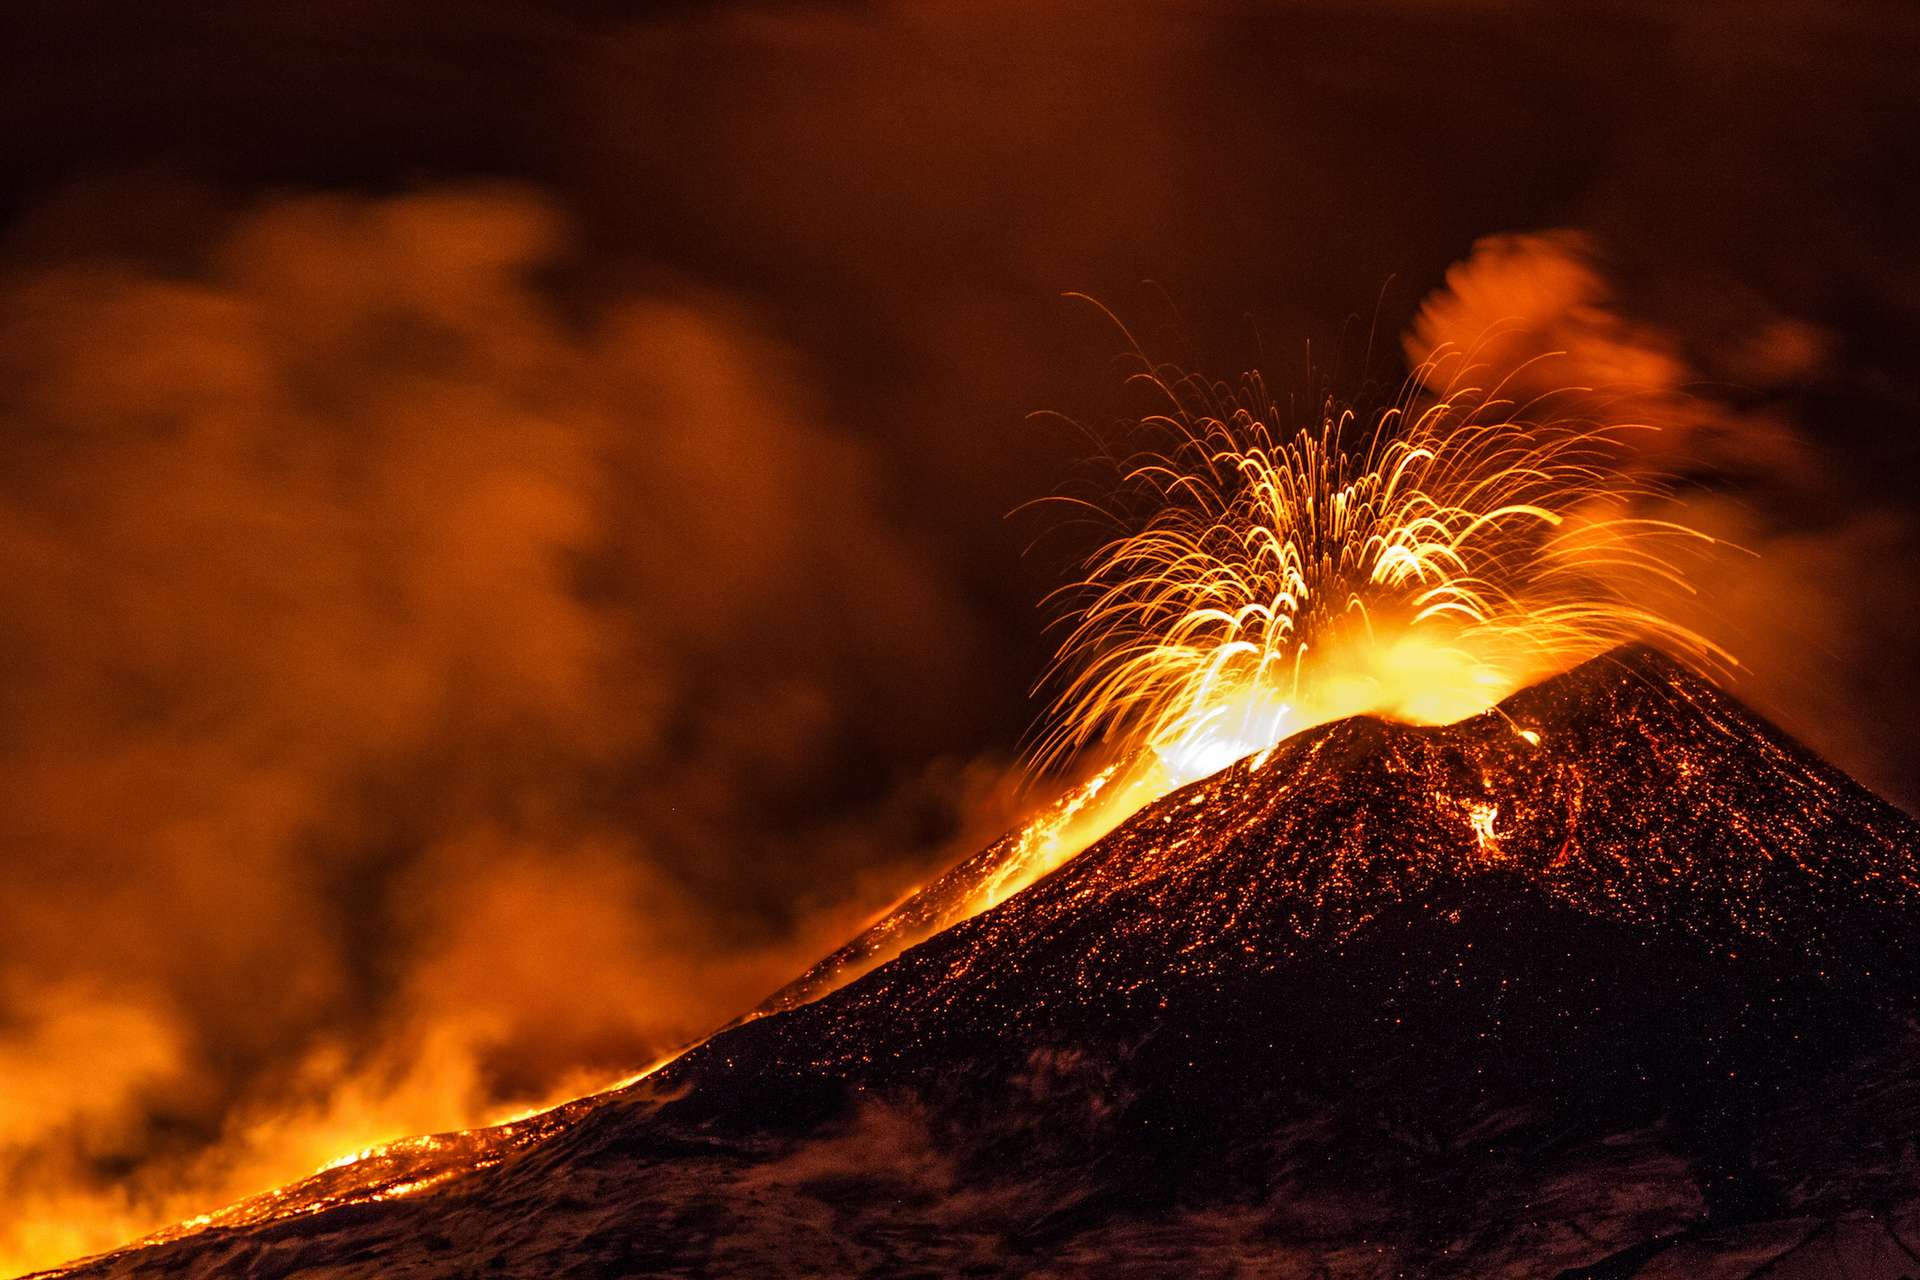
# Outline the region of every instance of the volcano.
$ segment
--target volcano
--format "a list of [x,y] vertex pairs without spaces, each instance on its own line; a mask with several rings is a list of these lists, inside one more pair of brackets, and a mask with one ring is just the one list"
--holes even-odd
[[634,1085],[499,1129],[415,1139],[69,1271],[80,1276],[496,1276],[1074,1274],[1542,1277],[1920,1276],[1920,1044],[1914,939],[1920,932],[1920,827],[1659,651],[1629,646],[1518,693],[1483,715],[1437,728],[1356,717],[1313,729],[1156,802],[1044,879],[822,995],[889,936],[908,937],[981,872],[969,863],[753,1015]]

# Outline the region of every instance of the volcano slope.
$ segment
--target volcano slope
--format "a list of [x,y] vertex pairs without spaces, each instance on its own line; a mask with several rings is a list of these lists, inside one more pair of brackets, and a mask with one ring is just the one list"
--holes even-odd
[[85,1276],[522,1276],[1090,1273],[1309,1276],[1920,1276],[1920,1034],[1915,1029],[1920,830],[1728,697],[1652,650],[1629,647],[1515,695],[1486,715],[1435,729],[1357,718],[1321,727],[1161,800],[1044,880],[818,1000],[733,1027],[635,1086],[506,1130],[432,1139],[239,1207],[200,1232],[84,1264]]

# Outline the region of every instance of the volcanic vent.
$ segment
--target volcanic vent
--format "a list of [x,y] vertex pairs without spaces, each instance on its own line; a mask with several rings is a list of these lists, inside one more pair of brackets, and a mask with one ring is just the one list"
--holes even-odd
[[1319,727],[1159,800],[1047,878],[836,991],[731,1028],[635,1086],[497,1131],[424,1140],[218,1215],[205,1230],[82,1266],[83,1275],[575,1275],[1119,1271],[1287,1275],[1660,1276],[1743,1262],[1728,1275],[1920,1274],[1920,1060],[1909,939],[1920,924],[1917,826],[1656,650],[1629,646],[1512,696],[1486,713],[1440,728],[1355,717]]

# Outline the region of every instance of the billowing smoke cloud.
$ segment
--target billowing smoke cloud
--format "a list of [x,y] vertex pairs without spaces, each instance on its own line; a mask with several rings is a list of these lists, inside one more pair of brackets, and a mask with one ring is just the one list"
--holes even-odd
[[458,189],[393,199],[277,198],[234,213],[183,262],[87,257],[17,272],[0,303],[0,709],[0,833],[10,870],[0,924],[0,1268],[106,1246],[163,1218],[302,1173],[366,1141],[471,1123],[496,1109],[634,1069],[766,995],[938,854],[959,813],[991,815],[992,768],[957,764],[902,778],[896,762],[973,644],[971,621],[881,511],[866,458],[820,424],[792,357],[725,302],[631,298],[567,313],[544,278],[566,266],[569,228],[548,202],[520,189]]
[[[1545,412],[1589,414],[1597,420],[1637,423],[1655,430],[1635,437],[1637,448],[1662,467],[1710,473],[1719,481],[1774,480],[1807,464],[1807,449],[1789,424],[1761,413],[1736,413],[1707,390],[1708,379],[1693,367],[1678,337],[1625,314],[1593,238],[1577,231],[1489,236],[1446,274],[1445,287],[1426,298],[1403,341],[1410,367],[1432,365],[1435,383],[1464,378],[1478,385],[1499,387],[1503,396],[1524,407],[1539,402]],[[1822,339],[1811,326],[1763,312],[1744,316],[1724,362],[1754,384],[1789,385],[1807,376],[1822,358]]]

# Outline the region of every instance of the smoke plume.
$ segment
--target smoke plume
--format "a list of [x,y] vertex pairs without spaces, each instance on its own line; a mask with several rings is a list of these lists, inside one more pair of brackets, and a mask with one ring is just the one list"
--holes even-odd
[[[91,255],[19,271],[0,301],[5,426],[0,432],[0,786],[10,874],[0,920],[0,1270],[86,1251],[294,1175],[376,1139],[461,1125],[640,1067],[767,994],[936,856],[961,811],[991,819],[992,768],[956,763],[897,777],[915,718],[942,712],[939,673],[964,661],[973,624],[879,508],[866,458],[817,422],[791,355],[725,301],[632,297],[569,315],[542,278],[566,266],[570,229],[549,202],[523,189],[452,189],[399,198],[285,197],[239,209],[185,262]],[[869,793],[821,804],[840,757],[871,752]]]

